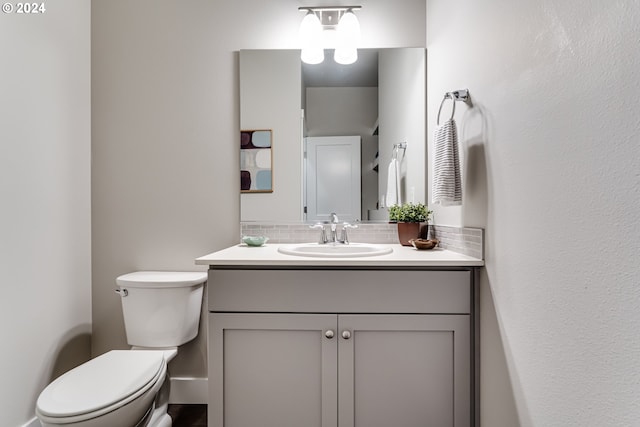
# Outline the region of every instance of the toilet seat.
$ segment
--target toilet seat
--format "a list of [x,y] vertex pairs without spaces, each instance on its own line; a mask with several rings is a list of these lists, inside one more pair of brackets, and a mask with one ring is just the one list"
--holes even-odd
[[41,420],[53,424],[62,424],[77,423],[101,416],[129,404],[149,392],[155,393],[164,380],[167,369],[163,351],[150,350],[113,350],[87,362],[66,373],[47,386],[38,399],[35,411]]

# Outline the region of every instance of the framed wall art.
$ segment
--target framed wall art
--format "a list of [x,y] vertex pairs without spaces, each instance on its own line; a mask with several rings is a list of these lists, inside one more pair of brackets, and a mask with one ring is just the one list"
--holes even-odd
[[273,181],[272,130],[241,130],[240,135],[240,167],[241,193],[254,193],[252,192],[264,193],[273,192]]

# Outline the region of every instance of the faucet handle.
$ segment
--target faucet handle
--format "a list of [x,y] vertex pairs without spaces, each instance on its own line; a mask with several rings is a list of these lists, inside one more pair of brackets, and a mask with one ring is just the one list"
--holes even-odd
[[323,224],[321,223],[317,223],[313,225],[308,226],[310,227],[308,228],[315,229],[320,229],[320,236],[319,241],[318,243],[322,244],[326,244],[328,241],[325,228]]
[[347,244],[349,243],[347,230],[349,229],[353,229],[358,228],[358,225],[353,225],[347,222],[344,222],[342,226],[341,237],[341,239],[340,239],[343,243]]

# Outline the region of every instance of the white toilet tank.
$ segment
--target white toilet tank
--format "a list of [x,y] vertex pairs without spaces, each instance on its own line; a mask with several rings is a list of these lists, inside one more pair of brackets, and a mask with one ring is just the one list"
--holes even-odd
[[176,347],[194,339],[198,332],[202,304],[204,283],[207,278],[207,274],[203,272],[140,271],[119,276],[116,280],[119,289],[117,290],[121,298],[128,345],[153,348]]

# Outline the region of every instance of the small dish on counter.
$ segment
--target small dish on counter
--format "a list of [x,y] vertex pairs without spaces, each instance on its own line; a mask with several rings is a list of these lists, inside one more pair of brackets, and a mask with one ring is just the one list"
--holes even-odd
[[248,246],[256,247],[263,246],[269,239],[268,237],[264,236],[243,236],[242,238],[242,242]]
[[435,239],[425,239],[419,238],[417,239],[413,239],[409,240],[409,241],[413,247],[419,250],[427,250],[432,249],[438,246],[439,242],[439,240]]

